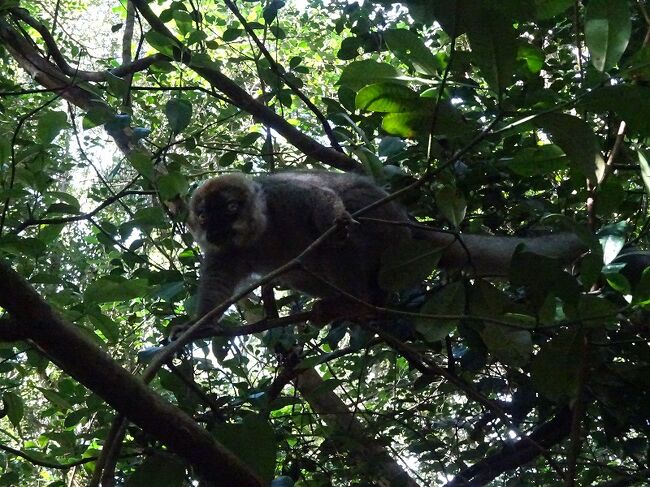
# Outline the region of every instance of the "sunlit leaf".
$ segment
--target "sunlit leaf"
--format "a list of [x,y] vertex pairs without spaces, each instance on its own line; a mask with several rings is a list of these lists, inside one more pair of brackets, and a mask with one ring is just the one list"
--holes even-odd
[[592,64],[600,71],[607,71],[616,65],[627,47],[631,33],[631,22],[628,0],[590,0],[585,6],[585,40],[590,52]]
[[192,104],[187,100],[179,98],[172,98],[167,103],[165,107],[165,113],[171,129],[174,133],[180,133],[188,126],[192,115]]

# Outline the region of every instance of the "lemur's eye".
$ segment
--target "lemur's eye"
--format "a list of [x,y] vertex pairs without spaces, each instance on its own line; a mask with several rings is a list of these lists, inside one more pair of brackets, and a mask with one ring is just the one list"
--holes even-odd
[[235,201],[232,201],[228,203],[227,208],[226,208],[228,213],[232,214],[237,212],[239,210],[240,206],[240,204],[239,203]]

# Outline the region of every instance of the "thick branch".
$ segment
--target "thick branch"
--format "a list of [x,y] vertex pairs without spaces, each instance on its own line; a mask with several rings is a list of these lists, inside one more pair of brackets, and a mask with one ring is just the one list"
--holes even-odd
[[541,455],[539,446],[547,449],[559,443],[568,436],[571,426],[571,411],[567,409],[561,409],[554,418],[538,427],[529,436],[525,437],[511,445],[506,446],[499,452],[484,459],[460,473],[451,481],[447,483],[444,487],[478,487],[486,485],[504,472],[512,470],[528,463]]
[[169,30],[149,7],[146,0],[132,0],[137,9],[149,23],[155,31],[167,37],[175,43],[182,54],[180,61],[208,81],[213,87],[227,96],[234,105],[250,114],[258,121],[273,128],[289,142],[306,155],[340,170],[361,172],[362,168],[354,159],[331,148],[323,145],[294,127],[282,117],[266,106],[256,100],[237,84],[218,70],[213,68],[193,65],[191,61],[191,53]]
[[308,369],[301,373],[295,380],[295,386],[301,394],[309,403],[312,409],[339,435],[351,441],[346,441],[345,448],[361,463],[371,465],[377,470],[378,485],[398,485],[408,487],[417,487],[418,485],[395,459],[390,456],[382,444],[373,438],[373,436],[340,399],[334,392],[322,389],[323,380],[314,369]]
[[[107,79],[107,71],[90,71],[80,70],[70,65],[60,51],[54,38],[46,26],[30,15],[27,10],[20,8],[15,8],[10,10],[14,16],[32,27],[41,35],[49,53],[56,64],[64,74],[79,80],[101,82]],[[113,75],[121,77],[146,69],[154,63],[167,57],[160,54],[156,54],[133,62],[128,62],[119,67],[108,71]]]
[[0,18],[0,39],[5,47],[21,67],[38,83],[47,88],[60,94],[64,99],[85,110],[91,107],[96,100],[91,92],[75,85],[74,81],[63,73],[57,66],[44,58],[38,50],[4,20]]
[[165,443],[170,449],[191,463],[217,486],[245,486],[258,487],[262,485],[260,479],[227,449],[213,439],[209,433],[200,427],[184,412],[164,400],[152,391],[140,380],[134,377],[115,362],[89,338],[63,319],[5,262],[0,262],[0,304],[22,325],[32,341],[41,349],[60,367],[81,383],[97,394],[149,434]]

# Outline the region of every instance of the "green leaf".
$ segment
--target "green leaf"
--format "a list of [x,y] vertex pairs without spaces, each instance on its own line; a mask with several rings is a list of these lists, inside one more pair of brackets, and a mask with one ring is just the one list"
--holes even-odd
[[451,225],[457,229],[464,218],[467,208],[467,204],[463,195],[455,188],[451,186],[446,186],[436,192],[435,197],[438,208],[441,213]]
[[536,11],[536,17],[541,20],[548,19],[566,11],[566,10],[574,5],[575,0],[534,0]]
[[220,167],[227,167],[234,163],[237,159],[238,157],[238,153],[236,152],[226,152],[220,158],[218,163]]
[[567,167],[568,160],[561,148],[553,144],[548,144],[540,146],[525,148],[517,151],[514,158],[508,163],[508,167],[517,174],[526,177],[542,175],[547,175]]
[[648,303],[650,300],[650,267],[646,267],[643,271],[640,279],[634,290],[634,302]]
[[511,83],[516,64],[517,52],[516,34],[511,21],[507,16],[498,14],[494,10],[480,8],[472,12],[471,21],[467,24],[469,41],[472,52],[472,60],[479,68],[488,85],[498,94],[502,94]]
[[88,315],[89,320],[95,329],[99,330],[109,343],[114,344],[120,339],[120,331],[117,323],[107,316],[101,313],[98,309],[96,312]]
[[382,121],[382,128],[386,133],[406,138],[414,138],[420,134],[429,132],[432,125],[432,114],[418,111],[416,112],[394,113],[387,114]]
[[265,484],[269,484],[274,475],[277,450],[277,443],[273,429],[268,421],[260,416],[252,414],[244,417],[241,424],[221,424],[216,426],[213,431],[216,438],[256,472],[260,475]]
[[650,155],[647,151],[642,149],[638,149],[637,154],[640,167],[640,171],[642,180],[647,194],[650,195]]
[[24,403],[21,397],[17,394],[13,392],[9,391],[5,391],[2,395],[2,401],[8,418],[14,427],[18,427],[20,422],[24,415]]
[[178,47],[177,41],[165,35],[153,30],[151,30],[145,34],[145,38],[148,43],[155,49],[161,53],[167,56],[172,57],[174,56],[174,52]]
[[154,167],[153,162],[150,155],[143,151],[137,149],[128,154],[128,159],[131,164],[138,172],[140,174],[149,180],[153,180],[154,174]]
[[338,84],[349,88],[356,91],[367,85],[383,82],[399,82],[401,74],[398,70],[389,64],[385,63],[380,63],[373,60],[364,60],[362,61],[356,61],[351,63],[345,67],[339,79]]
[[243,33],[244,31],[243,29],[233,28],[229,28],[224,31],[222,38],[225,42],[230,42],[234,41],[240,37]]
[[650,135],[650,119],[647,115],[650,111],[650,88],[646,86],[620,84],[622,85],[609,86],[597,89],[584,98],[579,104],[581,108],[593,112],[604,113],[612,111],[624,120],[628,125],[631,131],[647,136]]
[[592,64],[599,71],[607,71],[616,65],[627,47],[631,33],[631,21],[628,0],[590,0],[585,6],[585,41],[591,55]]
[[0,250],[15,255],[27,255],[33,257],[38,257],[45,253],[47,249],[46,243],[37,238],[27,237],[29,238],[23,238],[11,235],[0,237]]
[[113,119],[115,115],[114,111],[107,105],[102,102],[94,105],[88,110],[83,119],[82,123],[82,127],[86,130],[90,129],[103,124]]
[[356,108],[368,111],[388,113],[397,113],[415,111],[421,110],[423,102],[431,102],[431,100],[422,100],[417,93],[404,85],[390,82],[385,82],[369,85],[361,89],[356,95],[355,104]]
[[575,398],[577,394],[580,363],[580,344],[578,336],[572,329],[561,333],[542,346],[539,352],[533,359],[531,366],[531,375],[533,384],[538,391],[549,399],[559,401]]
[[603,260],[604,264],[609,264],[616,258],[624,246],[625,245],[627,230],[627,225],[624,221],[618,223],[604,226],[598,233],[598,238],[603,250]]
[[381,180],[383,177],[383,164],[377,155],[363,146],[352,150],[355,156],[362,162],[367,174],[376,180]]
[[385,251],[382,257],[381,268],[379,276],[379,283],[382,288],[389,290],[398,290],[410,288],[420,283],[432,273],[441,256],[441,249],[429,242],[421,240],[408,240],[394,245]]
[[43,111],[38,118],[37,132],[39,140],[42,144],[50,144],[63,129],[69,126],[66,113],[62,111]]
[[187,179],[180,172],[171,172],[161,176],[158,180],[158,189],[160,197],[163,201],[171,200],[178,196],[182,197],[187,194],[189,187]]
[[126,482],[126,487],[182,487],[185,483],[185,474],[186,468],[184,463],[181,459],[174,455],[163,453],[157,453],[148,457],[138,466]]
[[107,71],[105,74],[108,85],[112,94],[118,97],[122,97],[128,92],[129,86],[125,79],[116,76]]
[[572,163],[572,167],[594,182],[598,181],[602,178],[605,168],[605,162],[600,153],[598,140],[591,126],[578,117],[559,113],[549,113],[535,118],[535,124],[549,135],[555,144],[561,148]]
[[192,114],[192,104],[187,100],[179,98],[172,98],[166,103],[165,112],[168,122],[173,133],[177,134],[181,132],[189,125]]
[[266,23],[266,24],[270,24],[276,19],[278,10],[285,6],[285,2],[282,0],[274,0],[266,6],[263,11],[263,17]]
[[149,287],[147,280],[138,278],[134,279],[127,279],[115,276],[109,277],[102,277],[91,283],[86,289],[84,293],[84,300],[86,304],[95,303],[97,304],[102,303],[125,301],[141,297],[147,294]]
[[52,389],[48,389],[39,387],[35,387],[40,390],[46,399],[60,410],[62,411],[67,410],[73,408],[70,400],[61,393]]
[[[466,298],[464,284],[461,282],[454,282],[445,286],[428,298],[426,302],[419,311],[420,314],[437,315],[464,315]],[[420,333],[430,342],[442,340],[448,335],[455,330],[459,323],[459,319],[438,319],[419,316],[416,319],[416,329]]]
[[496,324],[488,323],[480,333],[482,340],[490,352],[497,358],[503,362],[514,367],[523,367],[529,362],[533,349],[533,345],[531,333],[525,330],[518,330]]
[[430,50],[424,43],[419,35],[412,31],[404,29],[390,29],[383,33],[384,39],[388,47],[399,59],[407,64],[412,66],[417,70],[427,75],[435,76],[441,67],[440,63]]
[[529,71],[534,74],[538,74],[544,66],[545,54],[543,50],[536,46],[526,43],[520,43],[518,47],[517,60],[525,62]]

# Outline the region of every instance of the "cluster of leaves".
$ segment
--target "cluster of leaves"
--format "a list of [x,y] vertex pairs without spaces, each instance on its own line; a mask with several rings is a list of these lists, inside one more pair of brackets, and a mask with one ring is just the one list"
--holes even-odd
[[[271,396],[286,350],[297,352],[298,370],[316,367],[324,378],[320,394],[335,393],[399,457],[422,484],[439,484],[483,461],[501,476],[494,485],[553,485],[559,482],[557,469],[576,468],[579,485],[594,485],[619,476],[631,485],[649,471],[650,357],[647,305],[650,298],[650,275],[642,271],[648,235],[650,81],[647,10],[628,0],[441,0],[307,1],[301,9],[278,0],[238,2],[246,25],[219,1],[197,8],[194,1],[157,2],[156,13],[181,44],[142,23],[140,55],[164,55],[134,77],[107,75],[105,82],[84,81],[96,104],[83,110],[28,81],[6,48],[0,70],[0,253],[60,312],[129,369],[152,356],[171,325],[183,323],[192,315],[199,254],[179,220],[162,204],[185,198],[200,180],[229,170],[250,173],[294,169],[329,169],[325,161],[305,156],[287,144],[283,126],[265,126],[199,76],[202,69],[216,69],[305,134],[323,141],[322,114],[337,141],[380,184],[393,192],[426,175],[426,182],[402,200],[419,220],[469,233],[533,235],[557,227],[578,233],[589,250],[568,270],[559,260],[522,250],[515,255],[508,282],[436,273],[439,250],[419,242],[387,252],[381,285],[400,293],[402,315],[383,325],[386,332],[447,369],[467,389],[416,368],[405,354],[352,323],[282,329],[246,337],[203,340],[174,369],[161,371],[151,386],[198,420],[263,478],[279,485],[325,485],[367,482],[376,473],[372,460],[348,459],[358,441],[337,430],[289,386]],[[26,342],[0,344],[0,392],[3,402],[0,436],[0,485],[58,485],[87,484],[101,449],[114,413],[105,402],[66,375]],[[85,31],[83,25],[100,12],[100,1],[62,1],[54,18],[40,2],[21,2],[21,7],[50,26],[65,57],[102,70],[119,66],[115,52],[126,24],[124,7],[117,3],[103,32]],[[187,465],[166,453],[158,441],[130,428],[116,474],[127,485],[189,486]],[[573,435],[568,429],[524,470],[489,463],[510,440],[557,416],[567,406],[574,408]],[[264,317],[261,299],[252,295],[228,314],[225,321],[235,326]],[[11,16],[14,2],[0,2],[0,30],[19,24],[45,50],[43,37]],[[283,315],[309,307],[309,299],[283,290],[276,303]],[[86,47],[105,35],[112,43],[97,62]],[[129,154],[114,153],[108,135],[128,138]],[[466,390],[482,395],[507,416],[507,421],[474,399]],[[264,43],[272,63],[251,38],[251,32]],[[322,113],[308,108],[297,93],[304,93]]]

